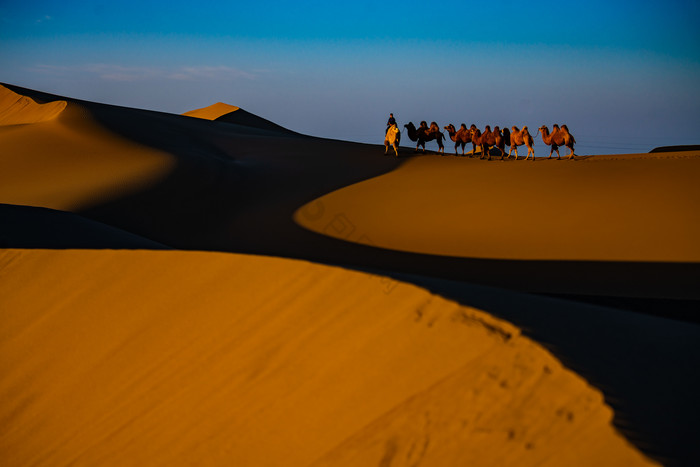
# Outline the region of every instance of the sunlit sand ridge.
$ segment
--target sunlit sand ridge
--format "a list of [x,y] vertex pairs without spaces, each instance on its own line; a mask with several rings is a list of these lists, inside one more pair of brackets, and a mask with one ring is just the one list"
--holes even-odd
[[17,94],[0,85],[0,125],[12,125],[34,123],[52,120],[58,116],[65,108],[68,103],[65,101],[57,101],[41,104],[28,97]]
[[[700,223],[698,217],[700,194],[697,183],[700,172],[700,151],[685,152],[591,157],[570,161],[547,160],[510,162],[470,160],[459,158],[418,157],[408,161],[398,170],[336,191],[311,202],[296,213],[295,218],[300,224],[317,232],[337,238],[395,250],[463,257],[532,260],[663,261],[700,262]],[[307,215],[323,210],[324,215]]]
[[210,120],[214,120],[222,116],[238,110],[238,107],[223,103],[220,102],[204,108],[203,108],[190,111],[183,113],[183,115],[193,117]]
[[647,461],[610,427],[612,413],[597,392],[510,324],[432,295],[415,286],[397,283],[388,291],[383,278],[299,261],[216,253],[4,250],[0,254],[2,313],[0,412],[5,428],[0,436],[0,456],[10,465],[123,465],[125,461],[142,465],[417,465],[647,465]]
[[0,199],[3,203],[40,206],[64,210],[79,209],[133,192],[166,175],[173,166],[172,156],[165,153],[126,139],[112,132],[96,121],[79,104],[62,101],[39,104],[0,85],[0,105],[8,106],[0,109],[0,140],[2,169],[0,173]]

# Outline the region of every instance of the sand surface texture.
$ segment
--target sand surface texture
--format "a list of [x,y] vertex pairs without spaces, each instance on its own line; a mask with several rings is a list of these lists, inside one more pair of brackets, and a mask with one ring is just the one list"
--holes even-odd
[[87,102],[7,85],[0,88],[0,114],[13,116],[0,122],[0,413],[0,457],[13,465],[424,465],[698,465],[697,431],[700,352],[698,231],[700,156],[692,151],[643,155],[581,157],[574,161],[488,161],[400,151],[400,157],[384,156],[382,144],[366,145],[304,136],[236,107],[219,103],[182,116]]
[[610,426],[611,412],[597,392],[515,328],[480,311],[455,304],[409,284],[400,284],[387,295],[379,277],[291,260],[217,253],[98,251],[4,250],[0,257],[0,294],[3,298],[1,356],[3,370],[0,414],[6,427],[0,437],[0,456],[10,465],[121,465],[126,460],[139,465],[419,465],[559,465],[566,464],[647,465],[643,458]]

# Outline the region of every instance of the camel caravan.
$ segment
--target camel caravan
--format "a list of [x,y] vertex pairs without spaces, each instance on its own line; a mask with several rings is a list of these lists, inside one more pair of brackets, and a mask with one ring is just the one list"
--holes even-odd
[[[525,146],[527,150],[527,155],[524,160],[528,160],[531,156],[535,161],[534,141],[526,125],[521,130],[516,126],[500,129],[498,125],[492,129],[488,124],[482,133],[473,123],[469,129],[463,123],[458,131],[452,123],[444,127],[450,138],[455,144],[455,155],[459,155],[458,150],[461,145],[461,155],[466,157],[465,146],[471,142],[472,148],[469,157],[475,156],[477,147],[480,151],[480,159],[491,160],[491,149],[497,149],[500,153],[500,160],[506,160],[511,158],[513,151],[515,152],[515,160],[518,160],[518,146]],[[547,159],[551,159],[554,152],[557,152],[557,159],[561,159],[558,147],[566,147],[570,149],[569,160],[575,157],[574,151],[575,139],[569,131],[567,126],[554,124],[551,133],[546,125],[540,126],[535,136],[541,134],[543,142],[550,147],[550,153]],[[416,142],[416,152],[421,148],[425,153],[425,142],[436,140],[438,146],[438,152],[444,154],[444,146],[443,141],[446,137],[436,122],[432,122],[430,126],[423,120],[417,129],[411,121],[404,126],[411,141]],[[401,133],[392,115],[387,125],[387,130],[385,138],[385,155],[389,150],[392,146],[397,157]],[[506,145],[510,148],[506,157],[505,149]]]

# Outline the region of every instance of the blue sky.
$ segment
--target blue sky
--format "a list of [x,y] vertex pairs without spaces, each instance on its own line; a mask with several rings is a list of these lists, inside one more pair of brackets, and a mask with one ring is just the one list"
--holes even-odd
[[700,144],[700,1],[666,1],[512,2],[349,2],[218,2],[214,1],[122,2],[0,0],[0,81],[82,99],[180,114],[221,101],[240,107],[296,131],[318,136],[381,144],[387,114],[393,111],[400,124],[421,120],[460,124],[527,126],[534,132],[541,124],[566,123],[578,139],[580,154],[643,152],[663,144]]

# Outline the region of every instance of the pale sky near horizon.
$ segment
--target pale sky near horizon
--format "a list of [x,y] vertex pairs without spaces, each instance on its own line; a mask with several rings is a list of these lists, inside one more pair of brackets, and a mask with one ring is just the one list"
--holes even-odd
[[392,4],[371,1],[339,2],[220,2],[216,1],[122,2],[0,0],[0,82],[91,101],[176,113],[204,107],[219,101],[234,105],[293,130],[310,135],[381,144],[388,112],[393,112],[401,126],[410,120],[483,126],[528,126],[533,134],[541,124],[566,123],[578,141],[578,154],[645,152],[659,145],[700,144],[700,2],[696,0],[552,2],[399,2]]

